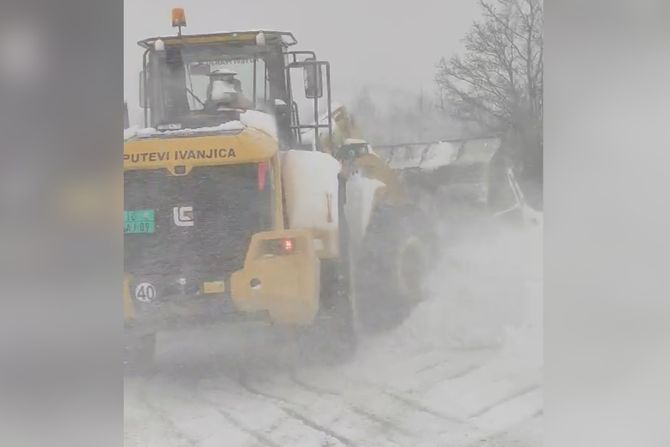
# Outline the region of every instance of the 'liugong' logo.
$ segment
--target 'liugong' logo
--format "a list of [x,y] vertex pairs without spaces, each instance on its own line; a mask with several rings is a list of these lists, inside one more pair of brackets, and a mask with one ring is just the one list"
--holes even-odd
[[194,226],[193,206],[177,206],[173,208],[173,220],[175,225],[182,227],[190,226]]

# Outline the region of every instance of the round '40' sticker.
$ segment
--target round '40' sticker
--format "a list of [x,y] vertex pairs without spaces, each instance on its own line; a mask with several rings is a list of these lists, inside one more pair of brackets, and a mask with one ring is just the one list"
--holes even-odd
[[155,288],[152,284],[147,282],[142,283],[138,284],[135,290],[135,299],[139,301],[144,303],[148,303],[155,299],[157,294]]

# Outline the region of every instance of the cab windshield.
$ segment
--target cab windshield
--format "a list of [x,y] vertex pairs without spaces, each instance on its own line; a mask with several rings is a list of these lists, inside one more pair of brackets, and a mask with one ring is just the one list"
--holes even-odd
[[186,47],[168,47],[163,51],[152,51],[149,55],[146,84],[151,115],[152,127],[172,126],[193,128],[216,125],[236,118],[240,111],[249,109],[268,111],[273,98],[282,97],[281,88],[283,74],[281,53],[273,52],[266,48],[250,45],[203,45]]

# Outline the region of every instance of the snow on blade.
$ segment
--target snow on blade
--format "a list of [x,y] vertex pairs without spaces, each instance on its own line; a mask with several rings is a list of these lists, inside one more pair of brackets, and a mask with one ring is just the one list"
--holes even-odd
[[391,168],[396,169],[414,168],[416,167],[428,170],[435,169],[452,163],[456,159],[459,149],[459,144],[450,142],[437,142],[424,147],[416,148],[402,148],[397,150],[398,153],[393,155],[389,162]]
[[488,163],[500,147],[501,141],[497,138],[484,138],[460,141],[442,141],[430,143],[417,143],[387,147],[381,146],[377,151],[383,154],[392,169],[418,168],[426,171],[432,171],[445,166],[454,164],[465,165]]

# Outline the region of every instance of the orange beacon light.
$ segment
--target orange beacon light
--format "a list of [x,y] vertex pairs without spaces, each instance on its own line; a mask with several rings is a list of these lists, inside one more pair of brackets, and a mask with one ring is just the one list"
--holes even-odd
[[183,8],[173,8],[171,13],[171,17],[172,27],[179,27],[179,35],[181,35],[181,27],[186,26],[185,12]]

